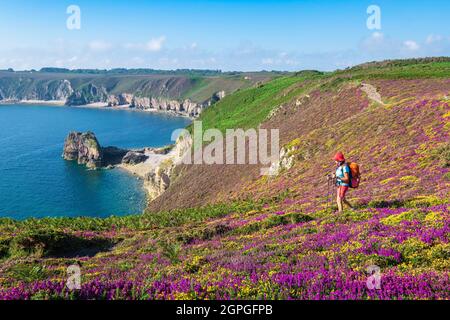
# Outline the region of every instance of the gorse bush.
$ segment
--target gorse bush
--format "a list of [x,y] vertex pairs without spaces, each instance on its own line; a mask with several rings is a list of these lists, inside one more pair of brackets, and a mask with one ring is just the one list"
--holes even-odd
[[91,218],[87,217],[71,218],[48,218],[38,219],[32,218],[21,221],[5,218],[0,218],[0,230],[1,234],[20,233],[36,230],[83,231],[107,231],[113,229],[118,230],[122,229],[139,230],[179,226],[189,222],[196,222],[203,221],[207,219],[220,217],[233,212],[240,213],[255,209],[261,208],[264,201],[238,201],[205,206],[196,208],[190,208],[167,211],[155,212],[146,212],[141,215],[133,215],[117,217],[113,216],[106,218]]
[[18,264],[9,269],[8,274],[14,278],[19,279],[26,282],[30,282],[40,280],[44,280],[48,278],[51,273],[45,266],[28,264]]
[[441,166],[445,168],[446,168],[450,167],[450,142],[449,142],[444,145],[433,151],[433,158],[439,160]]
[[265,228],[269,228],[280,225],[293,224],[301,222],[307,222],[313,220],[315,220],[310,216],[299,213],[287,213],[289,214],[275,215],[268,218],[262,222],[262,226]]
[[32,255],[37,257],[50,256],[65,256],[76,255],[77,251],[91,248],[104,249],[113,244],[110,239],[97,238],[87,239],[75,236],[58,231],[50,230],[37,230],[35,231],[28,231],[17,235],[10,241],[8,254],[12,257],[19,257]]
[[176,242],[171,242],[167,240],[161,240],[158,244],[160,248],[161,252],[162,255],[166,258],[173,264],[180,262],[180,253],[182,248],[181,244],[180,244]]

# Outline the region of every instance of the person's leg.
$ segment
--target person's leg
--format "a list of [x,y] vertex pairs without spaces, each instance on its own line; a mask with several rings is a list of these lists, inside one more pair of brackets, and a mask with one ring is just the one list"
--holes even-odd
[[337,192],[337,197],[336,199],[338,208],[338,212],[343,212],[343,202],[341,196],[341,187],[338,187]]

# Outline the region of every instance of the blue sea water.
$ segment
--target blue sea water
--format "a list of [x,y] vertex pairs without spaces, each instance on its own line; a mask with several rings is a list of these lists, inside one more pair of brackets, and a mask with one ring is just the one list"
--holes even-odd
[[61,156],[65,138],[69,131],[93,131],[102,146],[114,146],[126,148],[135,148],[149,146],[161,146],[171,143],[171,135],[173,130],[186,127],[190,119],[161,114],[138,112],[123,110],[111,110],[70,107],[7,105],[0,105],[0,217],[9,217],[17,219],[32,217],[61,216],[82,216],[101,217],[141,213],[146,203],[145,193],[142,188],[142,182],[135,177],[119,169],[105,170],[89,170],[75,162],[64,161]]

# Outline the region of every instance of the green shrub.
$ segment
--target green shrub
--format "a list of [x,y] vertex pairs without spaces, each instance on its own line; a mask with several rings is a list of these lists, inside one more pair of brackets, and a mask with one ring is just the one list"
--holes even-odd
[[69,256],[76,255],[78,250],[83,250],[95,248],[102,250],[111,246],[112,244],[111,240],[102,238],[86,239],[54,230],[38,230],[34,231],[26,231],[15,236],[10,242],[9,251],[10,256],[27,256],[31,255],[39,257],[48,256]]
[[379,266],[381,268],[385,268],[394,266],[399,263],[392,257],[388,256],[383,256],[375,254],[371,254],[367,255],[362,253],[359,253],[355,255],[350,255],[348,258],[348,266],[354,269],[361,270],[365,270],[368,266],[373,265]]
[[0,243],[0,259],[7,257],[9,253],[9,243]]
[[415,220],[422,221],[425,219],[426,215],[427,214],[423,212],[418,209],[411,209],[411,210],[397,214],[394,214],[380,220],[381,223],[387,225],[397,225],[404,221],[411,221]]
[[15,279],[22,281],[29,282],[48,279],[51,274],[51,272],[47,270],[45,266],[38,265],[22,264],[17,264],[8,269],[8,275]]
[[177,240],[185,244],[191,243],[195,240],[208,240],[218,235],[222,235],[231,230],[230,226],[223,224],[220,224],[212,226],[204,226],[197,228],[191,229],[182,233],[177,236]]
[[160,248],[161,254],[166,258],[173,264],[180,262],[180,258],[179,257],[182,247],[178,242],[172,242],[168,240],[161,240],[158,244]]
[[280,225],[293,224],[301,222],[307,222],[315,219],[311,218],[313,217],[299,213],[287,213],[289,214],[279,215],[275,215],[271,216],[263,221],[262,224],[264,228],[269,228]]
[[371,208],[399,208],[404,206],[404,202],[400,200],[373,200],[369,202],[367,206]]
[[440,165],[445,168],[446,168],[450,167],[450,143],[447,143],[432,151],[432,159],[439,160]]

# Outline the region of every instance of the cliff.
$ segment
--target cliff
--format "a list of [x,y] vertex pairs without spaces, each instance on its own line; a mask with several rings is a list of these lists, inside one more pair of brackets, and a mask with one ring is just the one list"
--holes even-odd
[[250,76],[243,73],[237,73],[232,75],[194,76],[190,73],[158,74],[139,74],[123,72],[92,73],[86,72],[49,72],[45,69],[41,71],[24,71],[18,72],[0,71],[0,103],[14,103],[24,101],[61,101],[70,106],[77,106],[95,103],[102,103],[106,106],[125,106],[139,110],[169,112],[192,117],[196,117],[207,107],[234,91],[252,86],[257,82],[266,81],[278,75],[277,74],[265,73],[257,73]]
[[101,147],[94,133],[90,132],[83,133],[79,132],[70,132],[65,140],[63,152],[62,156],[65,160],[72,161],[76,160],[78,164],[86,165],[89,168],[95,169],[103,167],[112,166],[119,164],[125,159],[126,162],[132,162],[136,163],[139,161],[144,161],[146,157],[140,157],[136,155],[139,151],[132,151],[115,147]]

